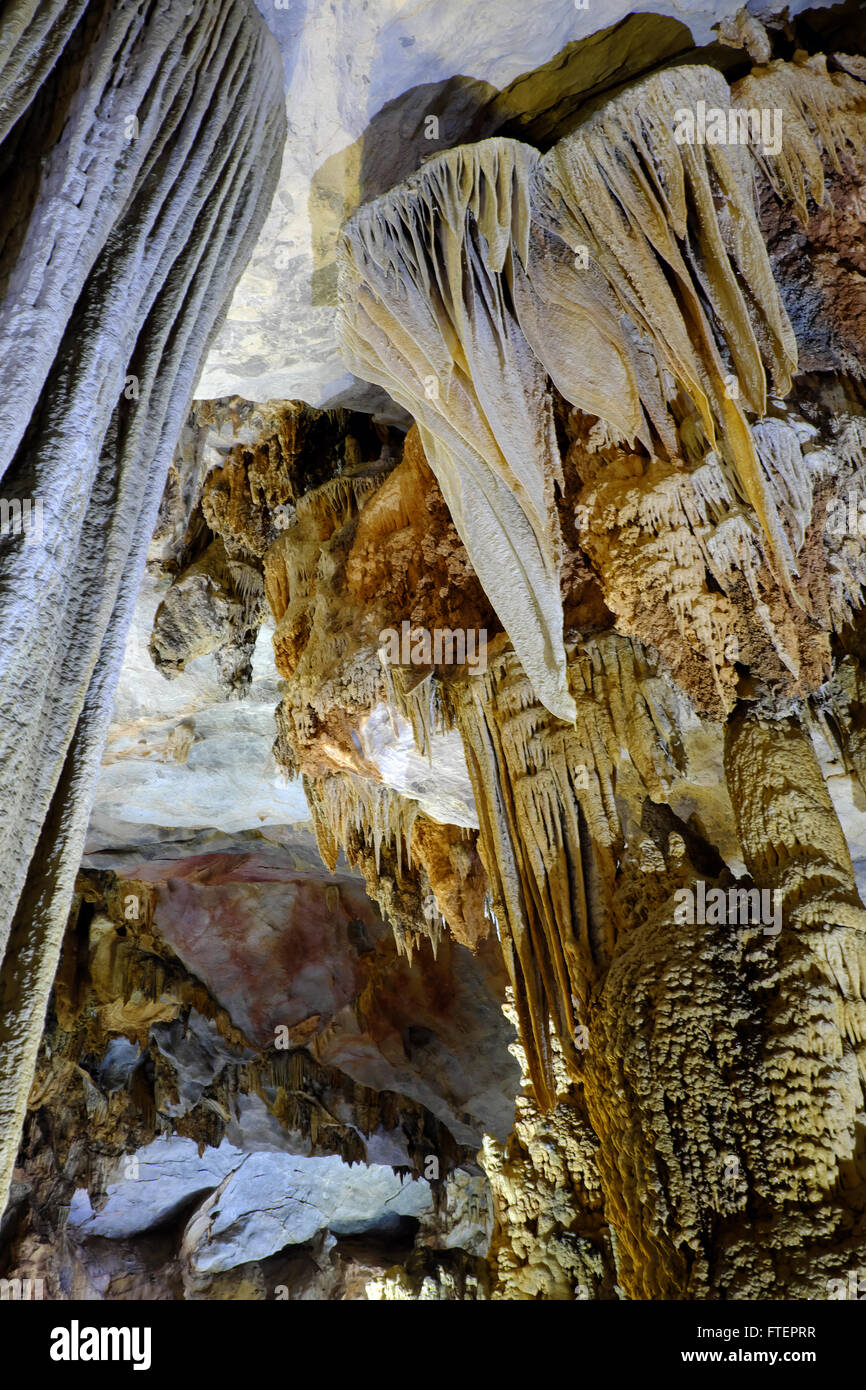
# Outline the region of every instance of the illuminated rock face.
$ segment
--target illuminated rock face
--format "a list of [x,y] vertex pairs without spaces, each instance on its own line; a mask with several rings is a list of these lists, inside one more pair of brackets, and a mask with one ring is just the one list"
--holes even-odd
[[[25,1128],[9,1248],[20,1269],[120,1297],[119,1250],[153,1289],[151,1216],[117,1163],[171,1137],[181,1193],[159,1245],[172,1297],[303,1297],[397,1299],[822,1298],[862,1262],[866,881],[863,613],[866,322],[858,218],[866,182],[866,83],[858,56],[772,61],[772,35],[743,15],[724,32],[741,50],[732,84],[717,65],[668,65],[584,110],[556,85],[499,125],[461,105],[474,138],[407,167],[396,186],[328,205],[351,215],[339,243],[340,336],[347,365],[379,390],[365,411],[318,412],[298,401],[199,401],[186,417],[149,553],[152,570],[131,641]],[[413,1178],[393,1231],[379,1220],[392,1181],[382,1164]],[[42,1231],[64,1232],[62,1204],[81,1186],[63,1269]],[[331,168],[319,195],[352,188]]]
[[4,33],[2,147],[4,167],[12,167],[4,199],[0,332],[3,489],[6,501],[40,500],[40,528],[3,537],[0,635],[2,780],[0,976],[0,1192],[5,1194],[71,893],[126,633],[172,454],[202,360],[262,223],[276,180],[285,129],[278,53],[249,0],[204,0],[197,4],[167,3],[153,20],[131,7],[18,5]]

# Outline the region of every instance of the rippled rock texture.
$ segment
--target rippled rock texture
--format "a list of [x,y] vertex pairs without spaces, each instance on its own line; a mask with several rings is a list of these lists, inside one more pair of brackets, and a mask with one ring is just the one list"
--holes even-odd
[[133,5],[33,3],[4,14],[0,156],[7,177],[0,235],[0,358],[3,488],[6,501],[39,501],[41,526],[3,537],[0,643],[3,823],[0,829],[0,1126],[0,1191],[6,1191],[86,825],[126,634],[174,448],[202,362],[263,222],[274,189],[285,132],[279,55],[251,0],[205,0],[144,11]]

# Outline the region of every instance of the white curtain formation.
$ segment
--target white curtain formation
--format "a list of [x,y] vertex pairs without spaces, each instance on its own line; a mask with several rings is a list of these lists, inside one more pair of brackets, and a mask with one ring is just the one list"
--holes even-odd
[[[809,602],[797,589],[797,561],[753,437],[752,422],[766,413],[768,390],[784,398],[797,364],[797,342],[778,293],[756,213],[755,176],[760,164],[776,191],[805,219],[805,189],[822,199],[821,158],[865,139],[863,83],[843,72],[828,74],[824,58],[795,66],[778,62],[757,70],[733,92],[716,70],[693,65],[656,73],[610,101],[545,154],[500,137],[440,154],[399,187],[359,210],[346,227],[340,250],[340,329],[344,352],[354,372],[383,386],[419,422],[424,446],[471,560],[543,705],[568,723],[576,716],[566,674],[559,581],[561,537],[554,498],[561,471],[552,418],[550,381],[568,401],[601,421],[602,442],[642,443],[658,457],[679,461],[678,428],[689,411],[754,526],[776,578],[801,608]],[[677,113],[701,103],[727,111],[735,104],[782,111],[782,142],[775,155],[760,144],[679,143]]]

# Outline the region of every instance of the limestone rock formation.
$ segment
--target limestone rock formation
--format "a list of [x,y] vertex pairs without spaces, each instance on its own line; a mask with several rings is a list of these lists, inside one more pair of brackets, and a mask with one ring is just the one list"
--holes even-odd
[[[249,399],[300,398],[318,406],[363,403],[377,411],[389,408],[387,399],[351,375],[337,347],[336,252],[339,228],[355,209],[416,171],[431,154],[505,132],[544,147],[590,99],[660,64],[712,44],[717,62],[735,62],[740,54],[715,42],[727,42],[742,0],[643,0],[639,8],[616,0],[595,0],[583,7],[572,0],[545,0],[543,16],[494,0],[441,0],[419,8],[413,0],[335,1],[334,5],[312,6],[305,0],[261,0],[260,8],[283,53],[286,112],[290,130],[274,204],[202,378],[199,395],[207,399],[236,393]],[[768,7],[772,16],[796,15],[808,7],[808,0],[791,0],[786,7]]]
[[[444,154],[349,222],[343,253],[343,341],[351,363],[411,409],[457,528],[514,650],[495,657],[482,681],[444,680],[438,692],[443,724],[460,728],[479,812],[479,842],[535,1099],[559,1115],[553,1044],[581,1097],[616,1250],[617,1285],[629,1297],[810,1297],[851,1260],[859,1229],[858,1118],[862,1105],[859,901],[848,848],[808,734],[811,719],[861,604],[860,556],[827,521],[829,501],[850,487],[855,506],[863,460],[863,406],[855,371],[828,387],[797,372],[797,340],[774,276],[760,217],[777,200],[804,226],[831,195],[823,173],[862,184],[866,89],[847,64],[803,56],[759,67],[731,91],[709,68],[674,68],[627,89],[539,157],[527,147],[499,140]],[[560,512],[571,505],[576,523],[565,536],[590,561],[583,584],[598,584],[615,632],[566,631]],[[745,123],[743,140],[682,138],[678,125],[703,104]],[[730,909],[716,919],[678,911],[711,883]],[[799,1255],[781,1272],[773,1252],[797,1202]],[[698,808],[711,744],[715,778],[723,768],[730,800],[715,788],[709,815]],[[776,143],[749,122],[748,111],[773,111],[782,125]],[[832,288],[843,304],[858,295],[856,260]],[[493,575],[511,549],[527,564],[496,584]],[[762,1039],[761,1063],[745,1063],[744,1038]],[[831,994],[803,984],[817,969]],[[737,903],[769,905],[741,920]],[[554,391],[567,465],[554,432]],[[546,579],[534,567],[547,539]],[[680,778],[691,793],[678,815]],[[785,997],[776,1023],[772,990]]]
[[[17,7],[0,132],[19,212],[1,219],[0,342],[32,329],[39,347],[9,366],[8,475],[15,496],[45,496],[44,533],[4,539],[0,570],[7,787],[0,854],[12,917],[0,981],[0,1104],[10,1197],[0,1224],[0,1276],[45,1281],[53,1298],[392,1301],[710,1301],[832,1298],[859,1278],[866,1255],[866,821],[866,263],[866,61],[851,13],[687,5],[681,21],[555,3],[530,27],[516,5],[471,0],[481,28],[455,23],[452,2],[263,10],[285,63],[247,0],[201,0],[190,13],[170,2],[148,26],[125,4],[78,27],[56,6]],[[154,43],[174,33],[188,41],[162,64]],[[55,86],[70,115],[52,122]]]
[[[171,455],[203,358],[264,219],[276,179],[285,129],[278,54],[250,0],[169,3],[147,16],[137,7],[26,2],[4,17],[0,139],[6,184],[3,215],[0,326],[3,485],[7,501],[36,500],[41,523],[38,530],[3,536],[1,612],[3,819],[0,829],[0,1128],[0,1192],[5,1196],[73,884],[122,650]],[[49,698],[45,681],[48,669],[58,674]]]

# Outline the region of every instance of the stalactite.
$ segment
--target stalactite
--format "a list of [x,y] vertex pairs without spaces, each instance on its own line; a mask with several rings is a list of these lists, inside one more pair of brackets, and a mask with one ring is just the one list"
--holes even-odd
[[[809,613],[810,591],[797,577],[806,518],[789,448],[779,454],[772,421],[753,429],[749,416],[765,416],[768,390],[785,397],[797,362],[796,340],[778,294],[757,217],[754,187],[758,140],[709,143],[678,139],[678,120],[701,102],[730,112],[733,98],[723,78],[711,69],[690,67],[657,73],[616,96],[540,159],[524,146],[499,139],[439,155],[403,185],[356,214],[346,229],[341,272],[341,329],[345,348],[357,370],[387,387],[418,419],[427,453],[474,564],[543,703],[569,722],[574,713],[564,687],[559,610],[551,587],[562,555],[552,496],[563,480],[549,423],[543,366],[565,398],[598,420],[608,445],[636,442],[680,471],[690,437],[704,440],[703,460],[716,466],[739,525],[720,527],[712,545],[722,565],[740,566],[748,550],[794,609]],[[814,193],[822,145],[832,159],[859,139],[863,84],[847,74],[827,75],[819,62],[771,65],[740,84],[739,98],[757,106],[778,105],[787,139],[779,166],[790,183],[793,154],[810,164]],[[800,663],[777,619],[769,619],[768,636],[783,664],[796,675]],[[717,662],[711,676],[721,707],[729,702]]]
[[344,849],[351,865],[357,862],[356,842],[361,839],[372,848],[377,872],[380,866],[383,845],[391,846],[395,851],[399,873],[403,863],[411,870],[411,830],[419,811],[418,804],[383,785],[348,773],[305,782],[305,788],[323,861],[332,872],[336,869],[338,851]]
[[417,802],[383,785],[349,772],[318,779],[305,778],[305,787],[320,854],[333,873],[342,849],[350,865],[362,867],[370,896],[378,903],[385,919],[391,924],[398,949],[411,961],[422,937],[429,939],[435,955],[448,919],[453,920],[455,937],[476,940],[486,933],[480,927],[476,902],[463,907],[448,889],[446,868],[441,862],[441,846],[434,845],[437,838],[455,833],[455,827],[440,827],[426,821],[426,831],[416,834],[421,809]]
[[731,89],[739,106],[782,111],[780,150],[765,150],[760,141],[752,140],[752,151],[779,198],[792,203],[801,221],[807,223],[809,199],[820,206],[825,200],[825,160],[837,172],[847,157],[860,162],[866,138],[866,92],[863,81],[843,71],[828,73],[826,56],[798,54],[792,64],[778,60],[754,69]]
[[362,209],[348,225],[341,267],[341,328],[344,351],[355,370],[382,385],[416,417],[426,455],[477,574],[496,607],[544,702],[568,721],[574,717],[566,682],[559,583],[561,537],[552,497],[561,473],[545,376],[509,307],[508,270],[514,256],[526,260],[529,231],[529,177],[538,157],[529,147],[503,139],[451,150],[429,162],[403,186]]
[[[849,499],[859,497],[864,421],[859,404],[843,391],[819,421],[807,420],[795,404],[755,425],[753,434],[768,493],[784,524],[796,561],[813,575],[800,606],[789,601],[774,580],[759,536],[747,521],[714,452],[700,453],[681,467],[616,448],[593,449],[584,417],[573,428],[566,465],[583,480],[576,511],[581,544],[593,563],[619,630],[656,647],[667,669],[703,713],[720,719],[734,706],[741,667],[791,693],[804,694],[824,681],[829,671],[831,633],[842,629],[862,600],[863,559],[857,537],[846,536]],[[837,502],[826,526],[826,489],[846,498],[845,525],[839,528]]]
[[440,685],[432,673],[421,681],[417,681],[417,674],[410,668],[403,668],[386,664],[384,668],[390,703],[410,723],[416,745],[421,753],[431,759],[434,736],[448,732],[450,727]]
[[648,660],[637,646],[612,634],[586,643],[570,655],[569,676],[578,719],[572,730],[553,718],[538,701],[513,652],[494,660],[483,679],[448,686],[451,715],[462,733],[480,821],[479,848],[491,887],[492,906],[509,975],[529,1074],[539,1102],[550,1105],[553,1095],[549,1027],[552,1020],[565,1065],[577,1076],[581,1063],[575,1037],[593,983],[607,966],[614,948],[620,914],[614,895],[615,863],[624,841],[616,797],[630,771],[645,795],[664,802],[679,774],[677,697],[655,680]]
[[[796,341],[781,304],[755,214],[749,150],[739,145],[676,143],[676,112],[696,109],[698,100],[728,110],[731,96],[723,79],[710,69],[688,68],[656,74],[608,103],[581,128],[558,143],[542,160],[532,198],[541,220],[559,234],[574,255],[579,249],[601,268],[623,309],[656,350],[659,378],[665,369],[694,403],[711,447],[717,442],[742,498],[752,505],[768,540],[779,579],[790,585],[795,568],[788,541],[768,493],[743,407],[763,416],[766,406],[765,360],[771,368],[775,392],[786,395],[796,363]],[[565,394],[584,410],[592,408],[565,382]],[[713,325],[718,324],[731,367],[723,359]],[[544,361],[544,340],[533,343]],[[580,269],[572,269],[570,280],[580,282]],[[626,346],[618,343],[619,357],[627,358]]]

